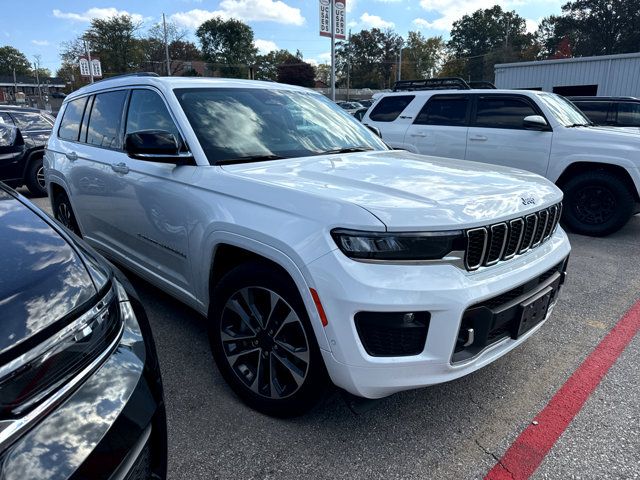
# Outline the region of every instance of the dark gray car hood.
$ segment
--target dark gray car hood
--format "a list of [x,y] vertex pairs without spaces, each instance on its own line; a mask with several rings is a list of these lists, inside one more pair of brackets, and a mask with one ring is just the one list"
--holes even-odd
[[65,239],[41,217],[15,197],[0,188],[0,354],[36,334],[90,300],[97,293],[93,282],[81,258]]

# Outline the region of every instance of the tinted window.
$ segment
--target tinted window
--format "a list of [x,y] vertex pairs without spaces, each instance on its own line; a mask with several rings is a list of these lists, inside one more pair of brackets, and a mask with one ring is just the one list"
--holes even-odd
[[515,98],[501,98],[497,97],[489,98],[484,98],[480,97],[477,102],[476,125],[484,127],[505,128],[523,128],[523,119],[528,116],[539,114],[526,101]]
[[13,119],[12,119],[8,113],[0,112],[0,124],[5,124],[14,125]]
[[123,107],[127,92],[123,90],[97,94],[90,113],[87,137],[87,143],[93,145],[109,148],[121,149],[120,131]]
[[574,102],[582,112],[585,113],[590,120],[595,123],[605,123],[607,119],[607,113],[609,109],[609,102]]
[[450,97],[436,96],[431,98],[423,108],[416,119],[415,124],[466,126],[466,118],[467,108],[469,101],[468,97]]
[[195,88],[175,90],[177,98],[210,162],[216,164],[231,161],[259,161],[278,156],[284,162],[286,158],[310,156],[347,148],[355,148],[369,150],[386,150],[384,143],[374,134],[334,103],[320,94],[273,88]]
[[78,139],[80,124],[87,99],[88,98],[84,97],[69,102],[66,107],[59,127],[58,136],[63,139],[68,140],[77,141]]
[[44,117],[36,113],[22,112],[12,112],[11,116],[12,115],[17,126],[23,130],[27,131],[30,130],[50,130],[52,127],[52,123]]
[[388,96],[381,99],[376,105],[369,116],[372,121],[383,122],[392,122],[398,117],[415,97],[416,96]]
[[618,125],[629,126],[640,126],[640,103],[633,103],[630,102],[626,103],[620,103],[618,106],[618,116],[617,121]]
[[125,133],[130,133],[145,130],[164,130],[174,134],[176,140],[180,141],[180,136],[166,106],[160,96],[156,93],[150,90],[135,90],[132,92],[128,112]]

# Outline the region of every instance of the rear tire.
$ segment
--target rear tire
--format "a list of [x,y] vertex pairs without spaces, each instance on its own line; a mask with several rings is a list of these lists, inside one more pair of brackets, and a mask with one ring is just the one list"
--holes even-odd
[[563,220],[567,227],[574,232],[585,235],[594,236],[606,236],[618,230],[624,226],[632,215],[635,201],[634,196],[624,181],[616,175],[605,171],[594,171],[580,174],[571,179],[563,186],[564,198]]
[[60,222],[65,227],[79,237],[82,237],[82,235],[75,216],[74,212],[67,195],[63,192],[59,192],[55,194],[53,203],[54,207],[54,218]]
[[44,176],[43,160],[42,156],[40,156],[31,160],[27,170],[25,181],[25,183],[32,195],[38,197],[42,197],[47,195],[47,193]]
[[323,399],[328,387],[328,376],[305,308],[296,286],[288,276],[269,265],[257,262],[249,262],[238,266],[225,275],[214,289],[209,318],[209,337],[213,356],[223,377],[236,394],[249,406],[265,414],[278,417],[294,417],[307,412]]

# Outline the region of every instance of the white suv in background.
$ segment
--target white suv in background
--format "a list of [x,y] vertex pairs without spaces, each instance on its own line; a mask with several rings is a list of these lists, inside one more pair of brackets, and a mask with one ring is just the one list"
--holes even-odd
[[321,398],[328,380],[353,394],[373,398],[454,379],[489,364],[530,337],[548,317],[563,282],[570,247],[566,234],[558,227],[563,193],[548,180],[527,172],[461,161],[441,160],[388,149],[378,137],[320,94],[304,89],[267,82],[146,76],[139,75],[103,80],[67,96],[45,153],[46,176],[55,217],[99,250],[207,317],[212,352],[222,375],[242,399],[255,408],[272,415],[296,415],[306,410]]
[[544,176],[564,190],[564,223],[578,233],[600,236],[612,233],[624,226],[632,214],[639,212],[640,170],[640,137],[637,133],[595,126],[572,103],[557,95],[543,92],[514,90],[421,90],[387,93],[380,97],[362,119],[362,123],[378,128],[388,145],[416,153],[502,165],[527,170]]

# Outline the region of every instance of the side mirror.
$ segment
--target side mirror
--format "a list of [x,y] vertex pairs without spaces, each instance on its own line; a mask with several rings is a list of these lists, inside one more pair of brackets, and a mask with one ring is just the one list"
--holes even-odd
[[365,124],[366,127],[379,137],[382,138],[382,134],[380,130],[377,127]]
[[531,115],[523,118],[523,125],[525,129],[536,130],[542,131],[548,129],[548,124],[546,120],[542,116],[538,115]]
[[7,160],[11,161],[24,153],[26,147],[25,146],[24,141],[19,128],[11,125],[4,124],[0,124],[0,160]]
[[131,158],[156,162],[176,164],[176,165],[193,164],[193,158],[190,153],[180,152],[180,147],[178,142],[173,134],[167,131],[159,130],[145,130],[127,134],[125,137],[125,150]]

